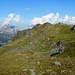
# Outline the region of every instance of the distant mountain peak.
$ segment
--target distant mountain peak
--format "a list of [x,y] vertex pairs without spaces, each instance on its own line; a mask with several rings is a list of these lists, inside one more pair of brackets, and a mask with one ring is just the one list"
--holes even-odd
[[16,26],[8,24],[6,24],[0,27],[0,32],[6,33],[9,34],[9,33],[14,34],[18,31],[20,30],[20,28]]

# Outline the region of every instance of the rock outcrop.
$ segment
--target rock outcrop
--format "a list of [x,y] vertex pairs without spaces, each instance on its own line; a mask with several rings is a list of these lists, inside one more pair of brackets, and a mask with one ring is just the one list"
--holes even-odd
[[60,54],[64,52],[65,48],[62,44],[62,41],[57,41],[59,42],[54,43],[51,49],[50,56],[54,56],[58,54]]

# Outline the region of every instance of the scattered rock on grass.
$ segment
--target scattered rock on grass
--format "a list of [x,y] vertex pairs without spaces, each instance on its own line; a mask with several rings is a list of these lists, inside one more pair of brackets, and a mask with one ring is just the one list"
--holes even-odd
[[30,69],[31,75],[35,75],[35,70],[34,69]]
[[53,65],[61,65],[61,63],[59,62],[52,62]]

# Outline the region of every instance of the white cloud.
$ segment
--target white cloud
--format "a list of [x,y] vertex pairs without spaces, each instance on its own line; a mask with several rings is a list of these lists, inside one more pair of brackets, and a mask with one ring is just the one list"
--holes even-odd
[[53,24],[60,22],[71,24],[75,24],[75,16],[71,16],[73,17],[66,15],[62,17],[60,17],[59,13],[53,14],[55,13],[51,13],[46,15],[45,15],[39,18],[37,17],[36,16],[33,20],[32,18],[31,24],[33,24],[34,25],[39,23],[42,24],[46,22],[49,22]]
[[5,17],[5,19],[1,25],[2,26],[9,23],[14,22],[14,23],[19,22],[20,18],[20,15],[15,15],[14,13],[10,13],[6,19]]
[[71,24],[75,24],[75,16],[72,16],[69,22]]
[[23,10],[30,10],[30,8],[26,8]]
[[35,25],[35,24],[39,23],[42,24],[50,20],[54,15],[55,14],[51,13],[49,14],[48,14],[44,16],[43,16],[40,18],[35,17],[31,22],[31,23]]
[[13,19],[15,22],[19,22],[20,18],[20,15],[16,15]]
[[52,23],[58,22],[59,20],[59,13],[55,13],[57,14],[53,16],[55,17],[52,18]]
[[47,20],[47,21],[53,17],[55,15],[52,13],[49,14],[42,17],[43,20]]
[[15,14],[11,13],[8,15],[8,17],[13,18]]
[[65,15],[63,21],[64,22],[68,22],[70,19],[71,18],[67,15]]
[[31,23],[35,25],[35,24],[39,23],[42,24],[46,22],[54,23],[58,21],[59,19],[59,13],[56,13],[56,15],[53,13],[49,13],[51,14],[48,14],[44,16],[40,17],[42,18],[37,18],[37,17],[32,20]]

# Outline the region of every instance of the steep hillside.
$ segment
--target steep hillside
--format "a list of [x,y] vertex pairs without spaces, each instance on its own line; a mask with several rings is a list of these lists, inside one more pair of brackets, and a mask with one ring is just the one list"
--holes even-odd
[[54,25],[49,23],[45,23],[43,24],[39,24],[35,25],[32,29],[29,29],[17,32],[17,34],[12,38],[10,42],[6,44],[1,48],[0,49],[0,74],[2,75],[6,75],[10,74],[15,75],[74,75],[75,71],[74,72],[75,68],[75,60],[74,62],[75,58],[75,30],[71,30],[71,26],[65,24],[59,23]]

